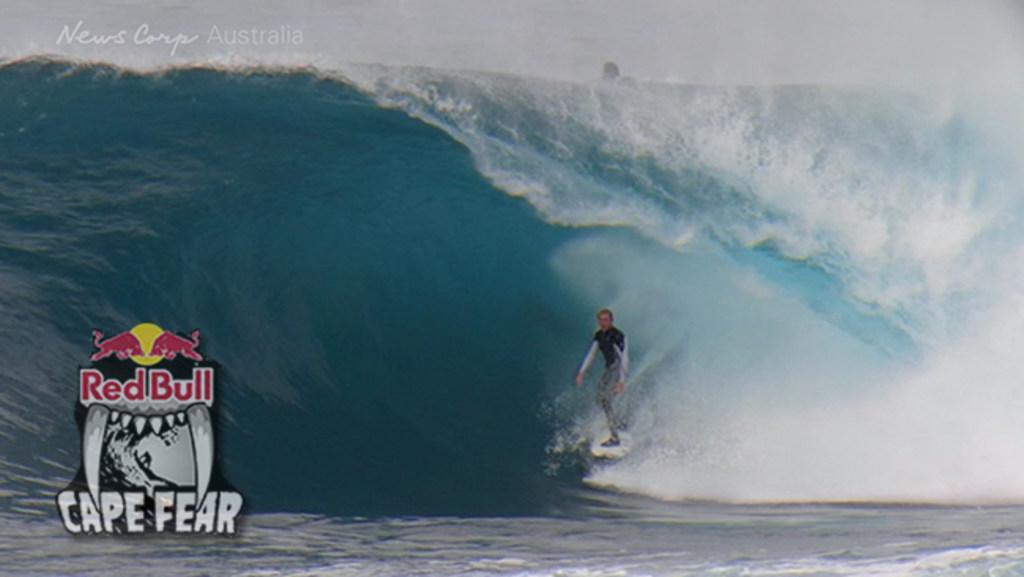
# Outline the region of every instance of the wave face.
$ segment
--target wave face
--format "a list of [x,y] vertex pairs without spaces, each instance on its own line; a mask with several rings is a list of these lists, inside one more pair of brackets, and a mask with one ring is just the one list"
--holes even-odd
[[69,386],[88,349],[90,328],[120,329],[142,321],[203,330],[205,349],[224,366],[220,444],[225,472],[257,509],[362,515],[531,513],[558,506],[558,480],[547,475],[581,436],[601,434],[591,394],[570,389],[571,376],[588,342],[592,310],[611,305],[632,342],[635,370],[624,404],[638,443],[628,459],[587,470],[586,482],[661,498],[742,501],[1021,501],[1024,445],[1015,338],[1022,328],[1018,192],[1014,154],[997,147],[969,112],[911,95],[821,88],[717,88],[634,83],[574,84],[478,73],[352,66],[330,73],[185,69],[138,75],[104,67],[30,61],[0,67],[0,97],[16,105],[0,125],[9,153],[0,159],[3,344],[2,437],[15,442],[5,452],[3,497],[11,508],[32,512],[76,458]]
[[206,353],[222,364],[220,451],[226,471],[256,510],[299,511],[353,515],[506,513],[538,510],[545,500],[543,462],[548,435],[535,417],[543,396],[547,350],[567,350],[575,363],[579,326],[587,330],[589,313],[563,290],[545,260],[571,232],[544,225],[527,204],[496,192],[474,169],[468,151],[441,132],[397,111],[382,109],[347,85],[302,73],[238,74],[192,69],[143,76],[101,67],[31,62],[0,68],[2,100],[15,104],[0,126],[6,145],[0,164],[2,220],[3,428],[5,496],[10,506],[51,513],[53,484],[70,479],[79,441],[72,419],[76,370],[90,352],[92,326],[110,333],[146,320],[168,327],[201,327]]

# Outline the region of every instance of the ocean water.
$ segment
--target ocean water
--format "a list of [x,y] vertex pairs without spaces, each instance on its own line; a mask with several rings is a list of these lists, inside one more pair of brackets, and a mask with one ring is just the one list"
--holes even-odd
[[1024,555],[1019,538],[1020,508],[960,508],[803,505],[733,506],[694,504],[680,506],[598,497],[584,514],[567,517],[556,516],[503,518],[445,517],[358,519],[292,514],[264,514],[247,518],[243,534],[236,538],[69,538],[52,523],[3,518],[6,575],[134,575],[353,576],[369,575],[644,576],[734,575],[1011,576],[1024,572]]
[[[567,82],[495,74],[363,65],[327,70],[184,66],[138,72],[102,64],[35,58],[0,65],[0,324],[0,573],[18,575],[1012,575],[1023,572],[1024,393],[1018,391],[1021,265],[1019,167],[973,114],[906,92],[806,86],[763,88]],[[221,470],[246,497],[246,516],[237,538],[71,538],[61,528],[52,499],[78,469],[80,438],[73,418],[76,372],[91,351],[91,329],[121,330],[143,321],[202,331],[204,353],[220,362],[218,450]],[[580,441],[603,433],[592,393],[571,384],[601,306],[613,307],[634,351],[633,375],[622,405],[636,443],[628,458],[605,464],[587,458]]]

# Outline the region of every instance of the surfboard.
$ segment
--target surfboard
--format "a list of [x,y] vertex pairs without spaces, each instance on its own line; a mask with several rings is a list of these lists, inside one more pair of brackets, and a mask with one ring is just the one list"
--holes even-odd
[[594,458],[611,460],[623,458],[629,453],[631,446],[631,437],[626,433],[620,432],[619,436],[620,440],[620,445],[611,447],[604,447],[600,444],[607,438],[599,438],[591,440],[590,447],[591,454]]

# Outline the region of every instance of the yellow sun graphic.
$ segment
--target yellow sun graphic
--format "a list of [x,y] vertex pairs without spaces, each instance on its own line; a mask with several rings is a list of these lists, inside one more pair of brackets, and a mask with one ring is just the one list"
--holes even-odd
[[152,323],[141,323],[132,328],[130,332],[137,337],[141,345],[142,350],[147,353],[144,355],[133,355],[130,357],[136,364],[146,366],[155,364],[163,360],[163,356],[151,354],[154,342],[165,330]]

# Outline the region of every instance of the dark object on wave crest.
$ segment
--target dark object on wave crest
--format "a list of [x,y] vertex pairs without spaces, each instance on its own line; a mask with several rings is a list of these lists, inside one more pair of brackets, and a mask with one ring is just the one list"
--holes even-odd
[[617,80],[620,76],[620,71],[618,66],[614,61],[609,61],[604,63],[602,70],[602,80]]

